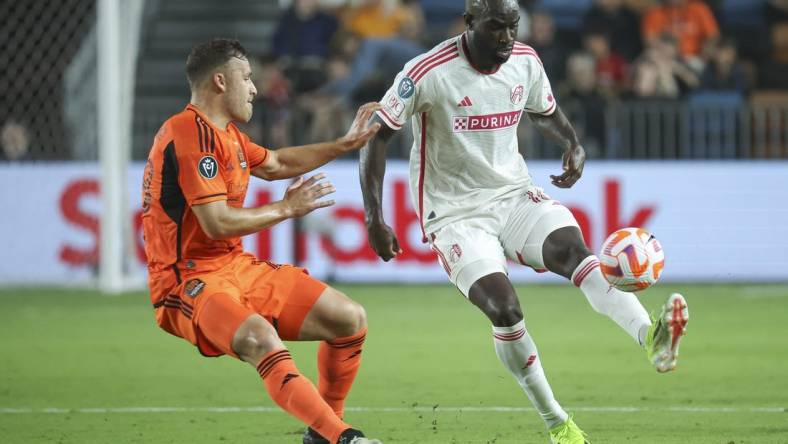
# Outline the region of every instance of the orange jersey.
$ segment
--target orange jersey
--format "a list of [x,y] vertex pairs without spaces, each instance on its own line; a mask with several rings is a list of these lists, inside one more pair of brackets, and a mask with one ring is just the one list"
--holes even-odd
[[205,234],[192,210],[192,206],[223,200],[231,207],[242,207],[245,198],[251,170],[265,162],[269,151],[255,144],[232,123],[225,129],[216,128],[194,105],[188,105],[184,110],[166,121],[155,137],[144,172],[142,195],[143,206],[142,221],[149,275],[150,298],[155,302],[181,283],[183,276],[198,270],[207,271],[221,269],[243,250],[240,237],[214,241]]
[[655,6],[646,13],[642,23],[642,33],[648,39],[659,37],[662,33],[669,33],[677,39],[681,54],[685,56],[694,56],[700,53],[706,40],[719,35],[719,28],[710,8],[702,2],[692,1],[680,7],[664,6]]

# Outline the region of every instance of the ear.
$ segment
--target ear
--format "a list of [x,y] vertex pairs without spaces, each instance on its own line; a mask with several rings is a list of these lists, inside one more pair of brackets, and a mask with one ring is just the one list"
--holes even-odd
[[225,75],[221,72],[217,72],[213,74],[211,80],[212,86],[217,90],[221,92],[225,92],[227,88],[227,84]]
[[473,15],[468,13],[464,13],[463,15],[464,21],[466,25],[466,29],[470,30],[472,28],[474,20],[474,16]]

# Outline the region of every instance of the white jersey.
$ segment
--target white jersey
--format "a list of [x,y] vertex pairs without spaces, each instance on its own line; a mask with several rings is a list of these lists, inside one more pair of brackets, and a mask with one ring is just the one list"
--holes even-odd
[[508,61],[489,73],[480,71],[470,62],[466,34],[445,41],[426,53],[415,58],[407,63],[381,101],[383,108],[376,113],[391,129],[400,130],[408,118],[412,118],[414,141],[410,157],[410,182],[411,196],[425,233],[431,233],[471,212],[486,203],[524,191],[532,182],[523,158],[519,153],[516,133],[523,111],[548,115],[555,111],[556,105],[549,82],[536,52],[527,45],[516,43]]

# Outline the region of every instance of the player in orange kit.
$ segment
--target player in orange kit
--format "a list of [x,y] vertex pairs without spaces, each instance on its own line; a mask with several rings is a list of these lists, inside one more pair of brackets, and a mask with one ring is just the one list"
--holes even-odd
[[[156,136],[148,158],[143,181],[143,228],[148,265],[150,294],[159,327],[190,342],[205,356],[230,355],[255,366],[271,398],[284,410],[308,425],[304,443],[377,444],[343,421],[344,402],[357,373],[367,327],[364,309],[340,292],[309,276],[305,269],[262,261],[243,251],[240,237],[333,204],[321,199],[335,190],[321,173],[307,179],[300,178],[288,188],[282,200],[256,208],[242,208],[250,175],[267,180],[294,178],[315,169],[345,153],[360,148],[380,127],[366,124],[379,105],[372,103],[361,106],[347,134],[336,141],[270,151],[251,142],[232,122],[249,122],[255,90],[245,50],[237,40],[215,39],[194,47],[185,65],[192,94],[189,106],[165,122]],[[282,340],[321,340],[318,353],[319,380],[317,389],[296,367]]]

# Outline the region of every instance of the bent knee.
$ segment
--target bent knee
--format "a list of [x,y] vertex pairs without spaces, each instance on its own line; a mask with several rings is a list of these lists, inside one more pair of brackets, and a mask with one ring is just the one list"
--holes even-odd
[[497,306],[489,309],[486,314],[494,326],[499,327],[507,327],[515,325],[523,319],[522,311],[519,304],[505,304],[507,305]]
[[284,348],[284,346],[273,327],[263,318],[257,316],[252,316],[240,326],[232,341],[232,348],[241,359],[252,364],[256,364],[264,356],[272,351]]
[[363,329],[367,327],[367,317],[366,312],[362,305],[348,298],[338,309],[331,329],[333,334],[337,337],[344,337],[353,335]]

